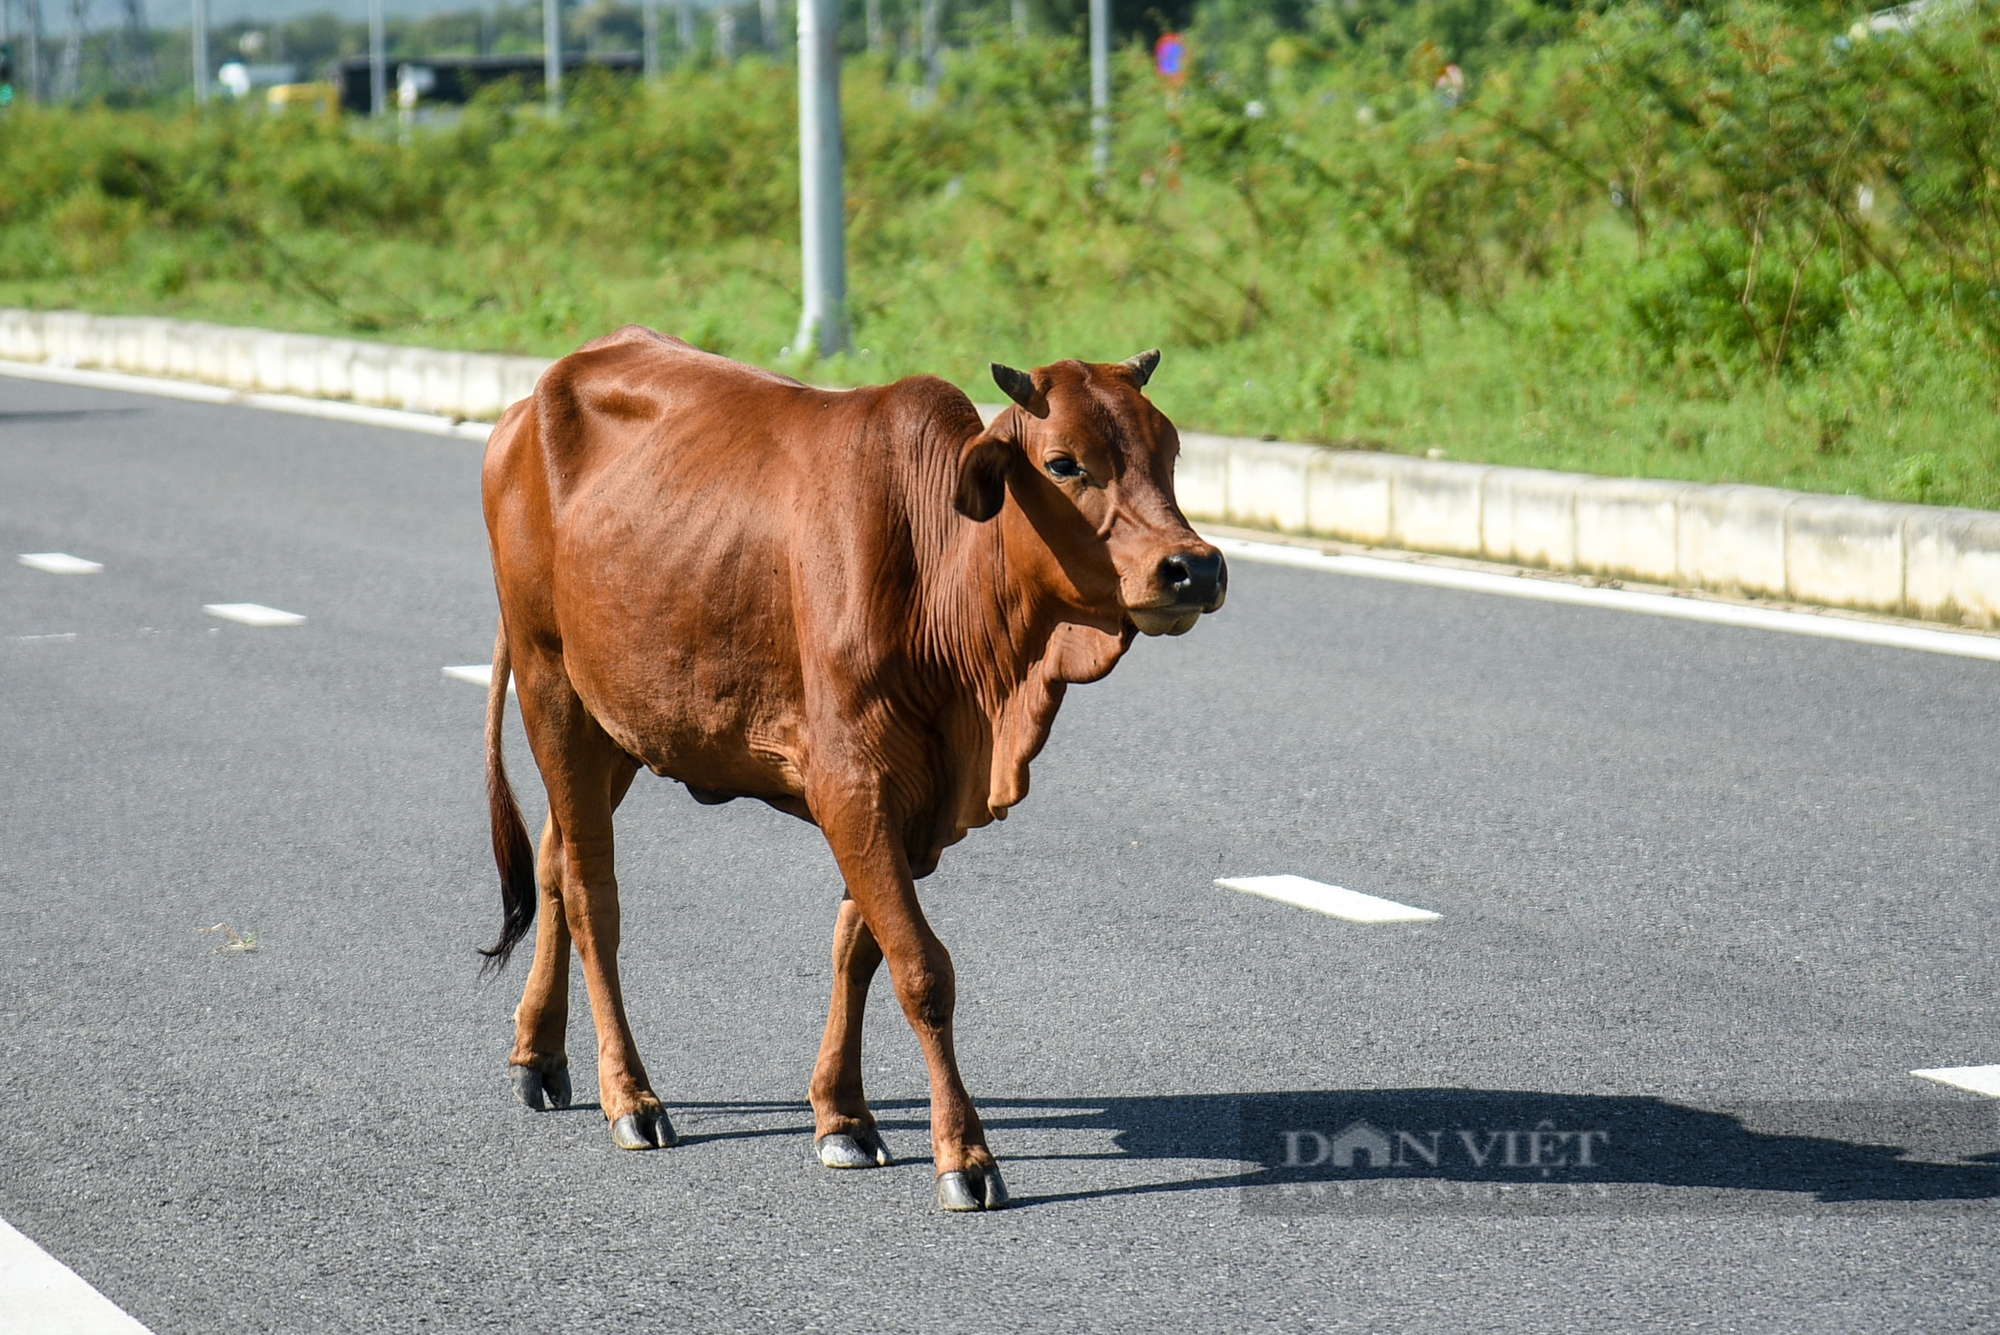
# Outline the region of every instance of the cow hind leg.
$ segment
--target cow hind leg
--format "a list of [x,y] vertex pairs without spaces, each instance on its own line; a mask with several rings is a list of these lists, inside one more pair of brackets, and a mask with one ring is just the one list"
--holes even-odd
[[521,1002],[516,1011],[516,1043],[509,1058],[510,1078],[520,1101],[538,1111],[568,1108],[572,1097],[566,1048],[570,956],[573,942],[562,906],[562,843],[559,828],[551,815],[542,833],[536,867],[539,899],[535,952]]
[[573,813],[580,833],[565,836],[562,887],[563,914],[581,962],[598,1037],[600,1102],[619,1148],[639,1151],[676,1145],[677,1135],[647,1076],[626,1014],[617,959],[621,936],[620,909],[613,860],[610,815],[637,767],[619,752],[606,786],[610,800]]
[[626,1014],[617,962],[620,934],[618,887],[614,867],[613,813],[635,777],[638,764],[621,750],[587,712],[556,664],[539,661],[521,665],[521,705],[548,793],[556,857],[547,860],[555,874],[541,879],[544,909],[560,908],[561,932],[545,927],[537,942],[537,967],[517,1019],[517,1055],[544,1055],[558,1050],[566,1017],[568,948],[572,942],[581,963],[597,1033],[600,1105],[619,1147],[638,1150],[670,1146],[678,1141],[670,1121],[651,1087]]
[[662,1148],[678,1143],[674,1130],[650,1083],[634,1039],[623,999],[617,957],[620,940],[620,915],[609,838],[569,837],[563,882],[563,909],[584,973],[598,1037],[598,1060],[601,1107],[619,1147],[632,1150]]
[[[537,1111],[569,1108],[572,1098],[566,1046],[571,955],[574,943],[562,902],[563,845],[559,826],[551,813],[542,833],[536,867],[539,896],[538,929],[534,958],[516,1015],[517,1039],[509,1060],[511,1082],[520,1101]],[[615,810],[629,789],[637,770],[636,765],[613,772],[610,803]]]
[[816,1124],[816,1152],[823,1165],[837,1170],[888,1166],[892,1160],[864,1096],[861,1061],[862,1023],[867,994],[884,955],[853,899],[845,898],[840,905],[833,942],[833,985],[827,1023],[810,1093]]

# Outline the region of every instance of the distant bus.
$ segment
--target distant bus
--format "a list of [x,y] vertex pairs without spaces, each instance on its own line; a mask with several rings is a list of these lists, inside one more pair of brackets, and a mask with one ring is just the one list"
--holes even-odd
[[[527,98],[538,99],[543,95],[544,56],[537,54],[473,56],[437,56],[414,59],[399,57],[388,61],[386,73],[392,105],[398,87],[407,82],[420,90],[424,102],[459,104],[467,102],[485,85],[518,79]],[[345,58],[337,65],[341,107],[365,115],[371,110],[370,59],[364,55]],[[588,66],[637,75],[642,69],[642,55],[635,53],[564,53],[563,64],[565,75]]]

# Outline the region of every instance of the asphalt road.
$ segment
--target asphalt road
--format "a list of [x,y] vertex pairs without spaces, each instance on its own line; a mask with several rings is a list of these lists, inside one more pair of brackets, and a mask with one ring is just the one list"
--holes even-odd
[[[644,1055],[686,1143],[649,1156],[617,1152],[595,1108],[537,1116],[514,1103],[503,1074],[521,971],[482,986],[473,953],[499,922],[480,785],[481,691],[439,673],[488,656],[493,617],[472,443],[274,414],[0,379],[0,1204],[3,1215],[155,1331],[1618,1330],[1992,1330],[2000,1320],[1994,1105],[1909,1078],[1909,1068],[2000,1061],[1994,1014],[2000,664],[1238,563],[1228,608],[1179,641],[1143,641],[1105,683],[1073,691],[1023,807],[948,853],[923,895],[960,968],[960,1052],[1018,1204],[984,1217],[935,1210],[917,1046],[878,983],[866,1071],[898,1164],[835,1175],[813,1161],[804,1091],[824,1014],[838,876],[814,829],[757,805],[699,808],[674,785],[644,778],[620,814],[628,998]],[[1290,872],[1438,911],[1439,922],[1362,926],[1217,888],[1214,877]],[[1445,1152],[1371,1174],[1308,1161],[1357,1118]],[[1494,1159],[1497,1133],[1596,1130],[1594,1161],[1544,1172]],[[307,615],[303,627],[256,630],[203,615],[216,602],[256,602]],[[104,562],[102,575],[52,576],[10,562],[46,550]],[[593,1035],[579,994],[570,1039],[579,1091],[594,1091]],[[510,759],[531,810],[541,794],[517,727]],[[217,951],[225,921],[258,949]],[[1489,1160],[1453,1159],[1463,1128]]]

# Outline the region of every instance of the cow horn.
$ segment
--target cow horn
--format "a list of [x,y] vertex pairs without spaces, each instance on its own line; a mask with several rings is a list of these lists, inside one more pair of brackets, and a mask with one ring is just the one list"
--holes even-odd
[[1025,409],[1030,409],[1036,394],[1033,376],[1029,373],[998,363],[991,363],[990,368],[996,384],[1016,403]]
[[1133,372],[1140,387],[1144,387],[1149,381],[1161,358],[1159,349],[1151,349],[1124,360],[1120,364]]

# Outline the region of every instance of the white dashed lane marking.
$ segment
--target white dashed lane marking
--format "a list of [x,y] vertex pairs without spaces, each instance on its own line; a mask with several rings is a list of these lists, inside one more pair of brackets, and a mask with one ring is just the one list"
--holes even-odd
[[1987,1065],[1913,1070],[1911,1075],[1991,1097],[2000,1098],[2000,1065]]
[[1293,875],[1218,878],[1217,885],[1355,922],[1373,923],[1428,921],[1441,918],[1438,913]]
[[[482,663],[456,666],[446,666],[442,668],[442,675],[446,678],[465,682],[487,688],[491,685],[491,665]],[[515,693],[515,682],[510,678],[508,685],[509,694]]]
[[20,554],[17,559],[20,564],[52,574],[88,574],[101,573],[105,567],[101,563],[59,552]]
[[201,610],[214,617],[256,627],[272,627],[301,625],[306,621],[306,616],[252,603],[205,604]]
[[150,1331],[4,1220],[0,1220],[0,1332],[59,1332],[63,1335],[151,1335]]

